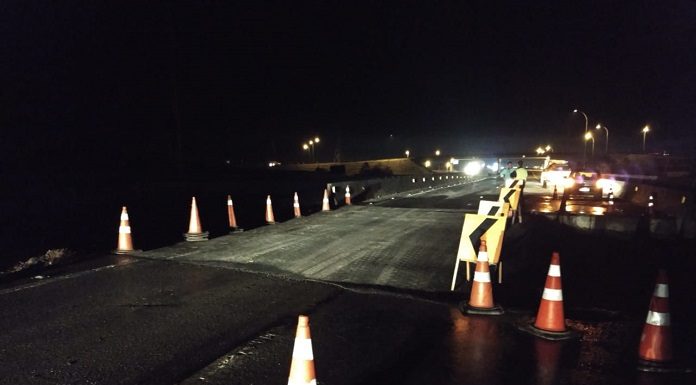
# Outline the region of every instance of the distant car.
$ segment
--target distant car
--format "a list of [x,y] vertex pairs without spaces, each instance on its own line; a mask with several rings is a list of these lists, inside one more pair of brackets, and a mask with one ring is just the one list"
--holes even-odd
[[556,185],[560,187],[564,185],[566,178],[570,177],[571,171],[570,167],[566,164],[550,163],[542,172],[540,178],[542,185],[545,184],[548,186],[552,186]]
[[564,185],[566,190],[567,197],[576,196],[590,197],[596,199],[601,199],[603,192],[602,180],[596,172],[588,171],[577,171],[571,173],[569,177],[565,181]]

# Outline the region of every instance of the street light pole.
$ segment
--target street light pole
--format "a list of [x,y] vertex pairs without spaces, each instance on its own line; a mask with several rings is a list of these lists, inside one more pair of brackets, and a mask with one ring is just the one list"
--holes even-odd
[[647,152],[646,151],[646,135],[650,130],[648,125],[646,125],[642,130],[641,132],[643,133],[643,147],[642,145],[643,153]]
[[[588,118],[586,114],[584,112],[577,109],[576,109],[572,112],[577,113],[581,113],[583,116],[585,120],[585,128],[584,132],[587,133],[588,129]],[[583,157],[583,165],[585,165],[586,157],[586,147],[587,141],[584,142]]]
[[586,132],[584,137],[586,143],[588,140],[592,140],[592,157],[594,160],[594,152],[595,144],[595,140],[592,134],[592,132]]
[[[320,138],[318,136],[314,138],[314,146],[315,146],[320,142]],[[315,162],[318,163],[318,161],[316,157],[316,154],[315,156]],[[313,146],[313,150],[314,152],[314,148]]]
[[608,147],[609,135],[609,131],[607,127],[598,123],[595,128],[597,129],[604,128],[606,134],[605,141],[605,154],[608,154]]
[[303,143],[302,148],[310,154],[310,158],[311,156],[311,154],[309,145],[307,143]]

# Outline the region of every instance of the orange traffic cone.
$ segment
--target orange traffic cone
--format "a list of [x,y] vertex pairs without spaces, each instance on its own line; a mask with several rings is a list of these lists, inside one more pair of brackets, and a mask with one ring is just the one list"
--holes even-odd
[[486,241],[481,239],[481,244],[479,249],[474,278],[472,284],[469,302],[461,305],[461,310],[468,314],[495,315],[500,315],[504,313],[502,307],[495,305],[493,299],[492,287],[490,275],[487,250]]
[[350,187],[348,186],[346,186],[345,199],[345,203],[346,205],[350,205],[352,204],[351,202]]
[[324,191],[324,194],[322,202],[322,211],[330,211],[330,207],[329,203],[328,192],[326,188]]
[[131,228],[129,222],[129,218],[126,207],[123,205],[120,217],[119,233],[118,238],[117,248],[113,253],[120,254],[126,254],[134,252],[134,251],[131,233]]
[[669,292],[667,275],[664,269],[660,269],[657,278],[653,295],[650,302],[648,313],[640,340],[639,355],[641,362],[639,366],[639,370],[648,371],[657,371],[666,364],[673,360],[671,326],[669,308]]
[[296,191],[294,194],[293,208],[294,212],[294,217],[296,218],[300,218],[301,216],[301,212],[298,195]]
[[316,377],[311,339],[308,316],[299,316],[289,376],[288,385],[317,385]]
[[229,227],[231,232],[239,232],[243,231],[243,229],[239,227],[238,227],[235,214],[234,207],[232,199],[230,195],[228,195],[227,198],[227,205],[228,217]]
[[567,328],[565,323],[561,282],[560,257],[558,252],[553,252],[541,301],[538,311],[536,319],[533,325],[521,326],[522,330],[533,334],[539,337],[551,340],[561,340],[574,338],[578,337],[578,333],[573,330]]
[[188,232],[184,234],[184,240],[193,242],[196,241],[204,241],[208,240],[209,232],[203,232],[200,220],[197,206],[195,197],[192,197],[190,216],[189,228]]
[[268,195],[266,201],[266,206],[265,219],[267,224],[275,224],[274,216],[271,199],[270,195]]

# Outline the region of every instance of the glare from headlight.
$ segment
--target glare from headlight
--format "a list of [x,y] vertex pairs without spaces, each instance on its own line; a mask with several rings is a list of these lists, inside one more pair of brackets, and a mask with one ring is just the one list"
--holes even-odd
[[481,167],[481,162],[477,161],[473,161],[466,164],[463,171],[468,176],[473,176],[477,175],[481,172],[482,166]]
[[597,180],[596,185],[598,188],[605,189],[613,188],[614,184],[615,186],[614,180],[601,178]]

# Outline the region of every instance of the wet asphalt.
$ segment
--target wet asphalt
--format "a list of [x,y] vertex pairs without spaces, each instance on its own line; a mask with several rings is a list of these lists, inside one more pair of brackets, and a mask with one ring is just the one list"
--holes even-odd
[[[475,187],[455,187],[373,203],[367,206],[340,209],[197,244],[181,244],[144,253],[137,257],[104,257],[86,267],[0,288],[0,305],[4,310],[0,325],[0,383],[17,384],[266,384],[287,382],[297,314],[309,314],[318,381],[324,384],[634,384],[693,384],[694,374],[645,374],[635,371],[638,341],[654,282],[655,269],[660,265],[669,267],[675,343],[680,367],[692,367],[696,337],[692,327],[696,320],[691,300],[693,264],[690,240],[651,240],[639,235],[613,237],[570,229],[541,217],[529,216],[525,223],[506,230],[502,259],[506,261],[502,284],[494,284],[495,298],[508,311],[501,317],[463,315],[456,306],[468,296],[468,285],[462,279],[454,293],[448,290],[463,214],[495,185],[485,183]],[[533,321],[552,249],[561,251],[567,324],[582,335],[572,342],[547,342],[520,332],[516,327]]]

